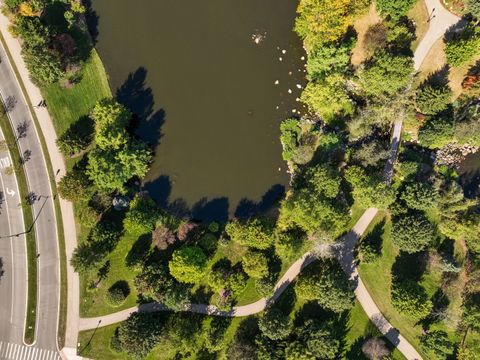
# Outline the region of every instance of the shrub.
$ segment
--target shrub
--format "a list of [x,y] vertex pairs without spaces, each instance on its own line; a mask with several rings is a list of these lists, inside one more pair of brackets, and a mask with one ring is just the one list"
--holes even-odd
[[89,228],[92,228],[99,221],[100,215],[95,209],[90,206],[86,205],[84,206],[79,206],[78,209],[77,218],[81,224]]
[[367,339],[362,346],[362,351],[368,359],[373,360],[387,359],[390,354],[390,351],[387,346],[384,340],[379,338],[374,338]]
[[350,54],[353,42],[351,40],[350,42],[334,43],[322,46],[317,48],[309,54],[307,61],[307,71],[311,80],[317,80],[321,79],[327,75],[333,73],[345,73],[348,69],[350,58]]
[[82,170],[78,169],[75,169],[68,171],[66,175],[62,177],[58,184],[58,189],[60,196],[66,200],[71,201],[75,201],[84,200],[90,197],[92,193],[92,189],[93,185],[86,175]]
[[415,321],[419,321],[425,318],[429,315],[432,308],[432,303],[424,289],[414,281],[404,279],[400,282],[396,282],[392,285],[391,296],[393,306],[413,320]]
[[130,289],[128,283],[125,281],[118,281],[112,285],[108,290],[106,294],[106,300],[111,306],[116,307],[120,306],[125,301],[127,297],[130,293]]
[[71,129],[66,130],[57,140],[57,145],[62,154],[66,156],[71,156],[80,152],[86,149],[89,145],[92,139],[79,132],[75,131]]
[[451,102],[453,94],[452,91],[448,85],[446,85],[439,87],[434,87],[430,85],[426,85],[421,87],[417,90],[416,99],[416,103],[417,107],[422,114],[429,115],[433,115],[442,111],[446,109]]
[[179,249],[175,250],[169,263],[169,269],[172,276],[181,282],[190,283],[196,283],[203,277],[206,269],[207,262],[207,258],[201,248],[197,246],[186,246]]

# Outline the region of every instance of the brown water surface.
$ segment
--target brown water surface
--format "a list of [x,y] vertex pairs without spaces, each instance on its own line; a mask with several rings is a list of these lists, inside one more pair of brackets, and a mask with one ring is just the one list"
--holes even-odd
[[[144,182],[146,189],[164,206],[187,212],[200,219],[225,219],[227,215],[240,214],[266,210],[288,184],[286,166],[281,157],[281,145],[279,141],[279,122],[290,115],[293,109],[301,109],[296,99],[301,91],[296,85],[305,85],[303,53],[300,40],[293,32],[297,0],[94,0],[93,6],[98,18],[97,48],[109,74],[111,87],[119,99],[139,114],[140,121],[138,134],[155,146],[156,154],[151,169]],[[263,40],[257,45],[252,38],[253,34],[265,35]]]

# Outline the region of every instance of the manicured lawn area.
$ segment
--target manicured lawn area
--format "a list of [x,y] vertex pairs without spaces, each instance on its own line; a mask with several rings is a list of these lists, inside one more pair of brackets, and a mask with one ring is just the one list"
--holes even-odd
[[[90,282],[96,280],[96,274],[90,274],[90,276],[81,276],[81,295],[80,312],[82,317],[90,317],[108,314],[117,311],[137,305],[137,294],[133,280],[139,271],[127,267],[125,263],[125,259],[128,253],[137,239],[133,237],[125,235],[120,240],[115,249],[108,255],[107,259],[110,263],[110,269],[106,278],[100,282],[100,286],[94,289],[90,289]],[[122,305],[118,307],[111,306],[104,300],[109,287],[119,280],[123,280],[127,281],[130,287],[130,294]]]
[[85,64],[82,70],[82,76],[81,81],[70,89],[66,89],[57,84],[42,88],[42,92],[47,102],[49,112],[53,120],[57,135],[61,135],[69,126],[83,116],[87,115],[98,100],[111,96],[111,92],[108,83],[107,75],[98,54],[93,50],[89,59]]

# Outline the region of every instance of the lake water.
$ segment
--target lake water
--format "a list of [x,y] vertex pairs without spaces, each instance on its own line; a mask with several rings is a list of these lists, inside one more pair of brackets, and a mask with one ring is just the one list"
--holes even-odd
[[[105,65],[113,92],[140,117],[138,134],[155,146],[155,159],[144,183],[145,187],[161,205],[203,220],[217,219],[225,220],[228,215],[247,215],[256,211],[265,211],[281,195],[288,183],[285,164],[281,158],[281,145],[279,139],[279,122],[301,108],[296,100],[305,82],[303,51],[300,40],[293,31],[297,1],[291,0],[94,0],[93,6],[98,18],[97,48]],[[251,37],[256,34],[263,38],[258,45]]]

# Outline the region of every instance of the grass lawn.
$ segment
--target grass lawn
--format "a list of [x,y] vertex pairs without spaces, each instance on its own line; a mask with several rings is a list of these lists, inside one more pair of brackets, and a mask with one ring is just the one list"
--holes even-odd
[[90,57],[86,62],[82,70],[82,77],[80,82],[70,89],[66,89],[57,84],[55,84],[42,88],[42,93],[47,102],[49,112],[53,120],[57,135],[61,135],[69,126],[83,116],[87,115],[98,100],[111,96],[111,92],[108,83],[107,75],[98,54],[93,50]]
[[[96,280],[95,273],[88,276],[81,276],[80,286],[81,292],[80,314],[84,317],[91,317],[103,315],[111,313],[137,305],[137,294],[133,279],[139,272],[127,267],[125,263],[125,259],[133,244],[136,242],[137,238],[126,235],[123,235],[115,249],[107,256],[106,260],[110,261],[110,270],[106,278],[100,282],[100,286],[94,289],[89,288],[90,281]],[[130,289],[130,294],[122,305],[118,307],[111,306],[104,300],[109,287],[119,280],[124,280],[128,282]]]

